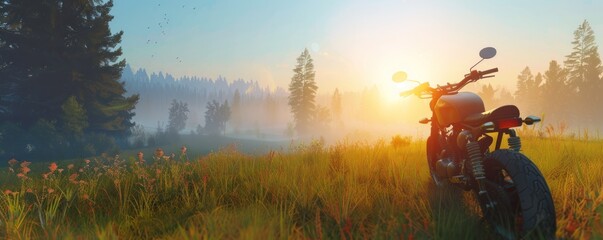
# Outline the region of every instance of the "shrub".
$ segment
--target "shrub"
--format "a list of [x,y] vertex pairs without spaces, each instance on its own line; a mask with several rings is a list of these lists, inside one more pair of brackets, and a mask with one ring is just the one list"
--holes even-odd
[[411,141],[411,137],[408,136],[402,137],[400,135],[396,135],[392,137],[391,143],[392,147],[397,148],[398,148],[410,145]]

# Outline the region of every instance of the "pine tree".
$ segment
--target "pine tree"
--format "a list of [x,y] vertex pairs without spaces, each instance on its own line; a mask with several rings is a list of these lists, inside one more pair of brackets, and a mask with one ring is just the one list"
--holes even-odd
[[242,118],[241,96],[241,95],[238,88],[237,90],[236,88],[233,98],[232,111],[232,118],[235,130],[237,132],[241,124]]
[[0,93],[8,106],[3,119],[21,123],[26,129],[41,119],[46,119],[50,121],[61,121],[62,105],[69,97],[74,96],[85,109],[88,116],[89,131],[119,135],[126,134],[131,126],[132,111],[138,99],[137,95],[126,97],[124,85],[118,81],[126,60],[119,60],[122,53],[118,46],[123,32],[112,34],[108,24],[113,18],[109,13],[113,1],[71,1],[49,0],[44,1],[28,0],[4,0],[0,6],[0,15],[2,19],[0,26],[0,76],[3,81],[2,88],[7,90]]
[[[571,42],[573,46],[573,52],[566,56],[565,66],[568,71],[568,82],[573,92],[577,94],[573,105],[578,106],[594,103],[599,104],[603,103],[603,97],[600,96],[603,89],[603,84],[601,80],[602,67],[597,45],[596,46],[594,32],[586,19],[574,32],[574,40]],[[596,119],[600,119],[601,115],[600,111],[593,112],[587,108],[581,108],[578,115],[585,119],[588,124],[591,125],[596,123]]]
[[487,85],[482,85],[481,89],[478,93],[484,102],[486,109],[488,109],[496,107],[496,102],[495,95],[497,91],[489,82]]
[[226,122],[230,119],[231,111],[227,100],[222,104],[215,100],[207,103],[207,109],[205,113],[205,132],[214,135],[221,134],[225,134]]
[[179,132],[185,128],[188,117],[187,115],[189,111],[188,104],[181,101],[177,101],[176,99],[173,99],[171,106],[169,110],[169,120],[167,130],[168,132],[173,134]]
[[82,105],[79,104],[74,96],[70,96],[65,103],[61,106],[63,114],[63,128],[65,132],[69,135],[78,136],[82,136],[86,127],[88,127],[88,124],[86,112]]
[[542,76],[539,72],[536,77],[533,76],[529,67],[526,67],[518,76],[517,89],[515,93],[515,100],[525,108],[525,112],[532,112],[533,115],[538,113],[533,113],[535,111],[542,112],[542,109],[539,109],[538,103],[541,90]]
[[297,59],[297,66],[293,69],[294,73],[289,86],[290,95],[288,101],[290,107],[293,114],[296,131],[300,134],[306,134],[310,126],[315,110],[315,96],[318,88],[315,81],[315,74],[313,61],[307,49],[305,49]]
[[566,84],[567,80],[567,70],[563,68],[554,60],[549,63],[549,68],[544,74],[543,94],[542,96],[544,113],[551,119],[555,121],[564,120],[568,120],[567,109],[569,106],[568,101],[572,96],[571,88]]

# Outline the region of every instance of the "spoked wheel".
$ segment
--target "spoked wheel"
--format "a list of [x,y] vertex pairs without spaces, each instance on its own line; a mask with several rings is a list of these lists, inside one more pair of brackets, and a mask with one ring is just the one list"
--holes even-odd
[[554,239],[556,228],[555,212],[550,190],[544,178],[536,166],[523,154],[510,150],[497,150],[485,156],[484,165],[486,172],[486,189],[493,205],[487,207],[485,202],[480,201],[484,218],[496,233],[504,239]]
[[435,168],[435,165],[438,160],[438,154],[440,153],[440,149],[439,144],[437,139],[431,136],[429,136],[426,143],[427,160],[431,177],[436,187],[442,187],[444,182],[441,178],[437,176]]

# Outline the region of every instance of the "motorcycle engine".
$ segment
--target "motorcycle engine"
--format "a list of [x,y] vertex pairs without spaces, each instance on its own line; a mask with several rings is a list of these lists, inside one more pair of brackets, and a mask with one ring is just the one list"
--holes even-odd
[[436,163],[436,173],[439,177],[444,178],[448,178],[453,176],[458,175],[459,170],[458,167],[454,161],[453,161],[449,158],[445,158],[438,160]]

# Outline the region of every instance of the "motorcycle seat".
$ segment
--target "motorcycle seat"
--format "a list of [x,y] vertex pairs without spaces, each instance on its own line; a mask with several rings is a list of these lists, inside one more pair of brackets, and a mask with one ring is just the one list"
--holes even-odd
[[473,114],[470,115],[463,120],[463,122],[468,124],[472,126],[477,126],[487,122],[492,122],[500,119],[517,118],[520,114],[519,110],[516,106],[512,105],[505,105],[485,112]]

